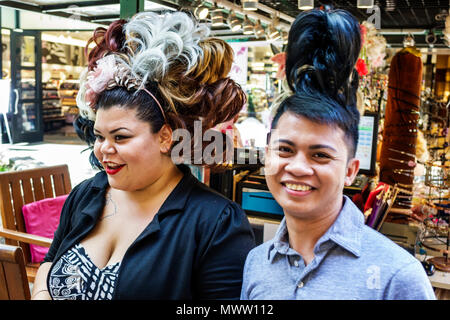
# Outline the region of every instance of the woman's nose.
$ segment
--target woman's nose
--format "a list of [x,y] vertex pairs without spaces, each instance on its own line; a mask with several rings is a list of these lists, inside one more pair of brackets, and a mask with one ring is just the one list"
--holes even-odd
[[105,139],[102,144],[100,150],[103,154],[110,154],[115,152],[115,149],[113,143],[111,143],[106,139]]

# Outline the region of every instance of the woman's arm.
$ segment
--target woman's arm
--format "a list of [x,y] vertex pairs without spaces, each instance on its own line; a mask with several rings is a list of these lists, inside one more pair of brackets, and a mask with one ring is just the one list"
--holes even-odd
[[51,300],[51,297],[48,291],[47,283],[46,282],[48,273],[51,267],[52,263],[50,262],[46,262],[42,264],[41,265],[38,270],[36,275],[32,293],[31,298],[31,300]]
[[248,252],[255,247],[254,235],[245,213],[236,203],[230,203],[220,214],[211,236],[203,247],[199,263],[199,267],[194,280],[194,299],[233,299],[238,300],[240,297],[244,265]]
[[47,283],[47,276],[59,247],[64,238],[70,230],[70,221],[73,211],[73,205],[77,202],[76,198],[80,198],[76,194],[83,194],[83,192],[78,192],[84,183],[79,183],[71,192],[65,202],[62,209],[59,224],[54,234],[53,240],[48,252],[47,253],[37,272],[33,288],[31,299],[34,300],[51,300],[51,297],[48,291]]

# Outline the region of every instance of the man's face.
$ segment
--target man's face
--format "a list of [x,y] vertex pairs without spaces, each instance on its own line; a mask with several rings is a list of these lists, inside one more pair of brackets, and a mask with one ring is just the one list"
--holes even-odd
[[340,128],[314,122],[286,111],[280,118],[276,128],[272,132],[269,144],[266,148],[266,160],[265,169],[267,185],[276,200],[284,210],[284,214],[303,219],[316,219],[320,217],[339,212],[342,206],[343,186],[351,184],[359,169],[359,161],[355,159],[348,160],[348,149],[344,133]]

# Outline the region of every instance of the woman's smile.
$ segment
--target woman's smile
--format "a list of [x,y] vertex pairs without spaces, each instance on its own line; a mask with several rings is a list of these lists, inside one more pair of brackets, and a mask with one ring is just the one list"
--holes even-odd
[[112,162],[104,162],[104,166],[105,170],[108,175],[113,175],[119,172],[125,165],[126,164],[116,164]]

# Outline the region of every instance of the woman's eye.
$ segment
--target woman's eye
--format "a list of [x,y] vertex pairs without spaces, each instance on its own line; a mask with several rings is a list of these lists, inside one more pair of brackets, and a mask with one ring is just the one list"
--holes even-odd
[[94,135],[96,140],[101,141],[103,141],[104,138],[102,136],[98,135]]
[[119,141],[129,138],[127,136],[117,135],[116,137],[115,135],[115,140],[118,141]]

